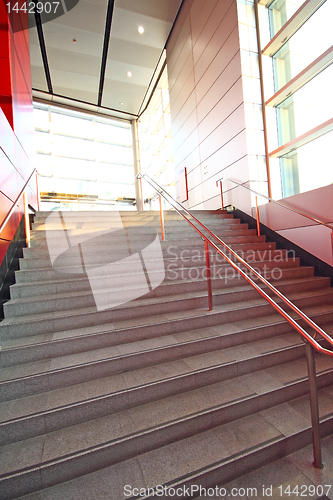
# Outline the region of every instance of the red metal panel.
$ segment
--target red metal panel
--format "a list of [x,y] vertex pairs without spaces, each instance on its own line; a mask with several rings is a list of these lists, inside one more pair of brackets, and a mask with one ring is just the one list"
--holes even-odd
[[[12,128],[6,117],[5,112],[0,108],[0,136],[1,140],[0,145],[1,148],[7,156],[12,163],[15,164],[15,139]],[[10,103],[10,107],[12,107],[11,105]]]
[[[18,174],[16,170],[5,154],[0,149],[0,191],[13,201],[15,200],[19,192],[18,187],[17,178]],[[24,183],[23,178],[22,181]],[[23,187],[23,183],[21,187]]]

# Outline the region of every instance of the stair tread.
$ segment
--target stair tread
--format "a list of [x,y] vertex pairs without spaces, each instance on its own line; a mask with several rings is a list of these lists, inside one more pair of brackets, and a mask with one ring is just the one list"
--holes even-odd
[[[171,336],[168,337],[117,346],[112,346],[105,348],[68,355],[63,355],[58,357],[6,368],[2,368],[0,379],[2,382],[22,377],[32,376],[57,370],[71,369],[76,366],[81,366],[107,360],[115,362],[125,356],[132,356],[144,352],[150,352],[152,357],[157,350],[179,346],[183,344],[186,346],[191,344],[191,341],[181,343]],[[215,349],[214,351],[187,357],[181,358],[182,362],[189,366],[181,366],[185,371],[201,369],[206,367],[219,365],[231,362],[237,362],[250,357],[256,357],[267,353],[276,351],[296,345],[302,345],[302,340],[300,336],[297,332],[291,332],[290,334],[279,337],[265,339],[247,344],[247,348],[245,353],[243,346],[236,346],[220,349]],[[216,331],[214,336],[219,337]]]
[[[59,317],[76,316],[84,314],[120,310],[133,309],[133,307],[148,306],[152,304],[179,302],[180,300],[184,300],[203,297],[206,297],[206,292],[200,291],[196,292],[178,294],[176,298],[172,296],[163,297],[154,297],[146,299],[141,297],[133,301],[115,307],[111,309],[105,309],[98,312],[94,306],[57,311],[37,313],[5,318],[0,324],[0,328],[8,325],[23,323],[27,321],[42,320],[48,320]],[[321,289],[316,289],[308,291],[300,291],[288,294],[288,298],[292,301],[313,296],[322,296],[333,297],[333,289],[329,287]],[[247,300],[240,299],[243,306],[254,306],[268,303],[258,293],[258,298]],[[218,304],[214,305],[215,312],[226,310],[231,310],[239,307],[239,301],[232,303],[228,303],[224,305]],[[178,312],[172,312],[162,314],[170,319],[182,317],[184,311]],[[234,287],[233,292],[238,293],[242,291],[251,291],[252,287],[248,284],[241,287]],[[230,294],[230,289],[227,291],[221,289],[218,295]],[[276,298],[275,301],[278,303],[280,299]],[[205,314],[206,310],[202,310],[202,314]],[[196,311],[199,312],[201,308],[197,308]],[[64,294],[64,297],[68,297],[68,294]],[[190,314],[194,313],[190,308]],[[14,299],[18,301],[23,299]]]
[[[74,292],[61,292],[25,297],[14,298],[10,299],[10,304],[25,304],[32,303],[36,301],[46,301],[61,298],[68,298],[73,296],[80,296],[91,295],[91,289],[90,287],[85,290],[77,290]],[[278,290],[280,286],[292,284],[318,283],[329,284],[329,279],[312,275],[311,277],[297,278],[297,280],[293,279],[282,279],[273,284]],[[164,280],[159,287],[165,287],[193,283],[194,279],[184,278],[186,279],[170,280]],[[224,290],[223,284],[224,278],[214,277],[210,278],[215,285],[214,292],[217,293]],[[228,287],[228,292],[237,291],[240,289],[252,289],[250,284],[240,282],[239,285]],[[139,285],[126,285],[124,286],[115,287],[114,290],[126,288],[144,288]],[[109,290],[101,288],[94,293],[104,293]],[[194,280],[194,281],[204,283],[207,281],[203,278]],[[206,269],[205,266],[198,266],[198,269]],[[124,275],[120,274],[118,275],[113,275],[113,277],[120,277]],[[263,289],[267,288],[266,284],[261,284]],[[133,273],[133,276],[137,275],[141,273]],[[89,284],[89,282],[86,277],[87,284]],[[180,295],[188,295],[183,293]],[[103,278],[107,277],[106,274]]]
[[[90,326],[74,329],[61,331],[48,334],[31,336],[24,338],[6,339],[2,341],[2,352],[12,349],[18,349],[35,345],[33,344],[41,345],[44,343],[50,343],[62,340],[100,335],[111,332],[115,332],[124,329],[130,329],[136,326],[154,324],[154,318],[157,325],[161,321],[162,317],[146,317],[131,322],[129,321]],[[194,329],[187,331],[173,334],[173,337],[188,338],[192,340],[196,339],[205,334],[218,329],[219,333],[242,329],[246,330],[250,328],[258,327],[271,324],[284,323],[285,321],[279,313],[269,315],[250,319],[234,321],[230,324],[226,323],[217,326],[207,327],[198,330]],[[309,316],[314,317],[315,321],[320,319],[323,314],[331,311],[331,305],[324,304],[305,308],[304,311]],[[294,313],[290,313],[293,318],[298,316]],[[330,325],[325,325],[325,330],[330,328]],[[164,320],[169,321],[165,316]],[[126,322],[127,326],[122,324]],[[194,314],[193,318],[197,317]]]
[[[251,454],[256,448],[310,428],[310,416],[303,411],[308,403],[308,397],[304,396],[270,409],[260,411],[228,423],[223,424],[195,435],[142,454],[138,458],[143,471],[147,476],[150,485],[156,485],[174,481],[178,478],[211,466],[218,462],[229,459],[233,459],[242,454]],[[69,428],[1,447],[2,457],[1,474],[9,475],[18,470],[46,465],[74,455],[86,452],[122,439],[130,439],[133,434],[147,431],[147,424],[153,427],[166,424],[160,407],[155,405],[154,412],[153,405],[149,405],[141,409],[141,416],[137,408],[73,426]],[[323,389],[320,393],[320,399],[326,405],[333,402],[333,395]],[[159,467],[162,462],[165,467]]]

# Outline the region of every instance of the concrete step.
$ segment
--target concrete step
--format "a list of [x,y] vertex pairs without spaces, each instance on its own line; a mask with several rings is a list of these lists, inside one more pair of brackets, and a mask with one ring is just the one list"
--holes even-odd
[[[53,279],[44,279],[44,281],[29,282],[28,275],[26,282],[20,281],[10,287],[11,298],[15,299],[27,297],[34,297],[42,295],[90,290],[91,286],[87,277],[79,277],[74,275],[69,278],[63,276],[59,277],[59,273],[54,272]],[[290,267],[286,261],[277,268],[274,262],[265,263],[259,262],[254,268],[263,272],[265,278],[269,280],[274,280],[294,278],[301,278],[313,276],[314,271],[312,267]],[[182,267],[182,262],[178,261],[178,268],[176,263],[172,262],[168,263],[164,262],[166,267],[164,283],[169,283],[177,280],[188,280],[197,281],[205,277],[206,271],[206,267],[202,265],[191,266],[189,265]],[[243,281],[237,276],[233,276],[232,268],[227,264],[213,264],[211,267],[211,278],[222,279],[222,284],[225,285],[234,281],[239,282]],[[120,266],[111,277],[118,275],[125,279],[125,276],[121,272],[125,271],[125,265]],[[154,267],[158,269],[161,262],[157,261]],[[20,273],[30,273],[27,271],[20,271]],[[154,265],[152,261],[152,270]],[[258,279],[253,276],[254,280]]]
[[[73,311],[79,308],[94,307],[98,310],[107,309],[118,306],[120,296],[123,304],[131,302],[132,292],[137,291],[136,297],[149,297],[151,304],[160,303],[160,313],[164,313],[164,307],[167,301],[179,299],[179,308],[173,308],[174,313],[182,308],[191,309],[190,302],[194,299],[202,308],[206,299],[207,286],[205,276],[205,268],[196,268],[196,280],[192,279],[193,267],[189,271],[190,276],[185,276],[186,269],[177,277],[183,279],[173,282],[165,280],[160,286],[149,292],[146,282],[142,283],[142,273],[105,277],[97,277],[90,280],[91,287],[81,291],[77,290],[40,296],[32,296],[10,300],[4,306],[4,315],[6,319],[17,317],[71,309]],[[232,280],[213,278],[212,283],[215,304],[235,302],[242,300],[249,300],[257,298],[258,292],[249,284],[245,284],[243,279],[237,274]],[[275,285],[284,294],[327,288],[327,293],[333,292],[329,287],[330,282],[329,278],[311,277],[295,280],[276,280]],[[156,271],[157,279],[161,273]],[[151,281],[154,273],[150,272]]]
[[[182,256],[186,251],[186,255],[195,255],[202,252],[204,248],[203,242],[188,240],[177,241],[177,245],[166,242],[161,242],[162,254],[166,258],[177,255]],[[89,248],[89,251],[84,253],[85,261],[89,264],[101,265],[113,261],[120,260],[128,257],[128,252],[124,253],[124,249],[120,245],[117,250],[113,249],[112,254],[108,251],[105,253],[100,253]],[[226,244],[241,256],[246,254],[250,255],[254,255],[259,252],[263,254],[271,250],[275,250],[276,246],[275,243],[260,242],[232,243],[225,241]],[[50,257],[46,259],[20,259],[20,269],[38,269],[51,267]],[[73,247],[73,257],[69,251],[59,257],[59,266],[78,266],[78,249]],[[159,253],[154,249],[150,251],[146,249],[145,258],[149,260],[159,257]],[[224,252],[224,245],[217,245]],[[143,250],[142,247],[137,250]],[[223,258],[221,255],[219,259]]]
[[[160,406],[151,404],[71,427],[62,431],[55,431],[48,434],[2,447],[3,455],[1,485],[4,499],[8,500],[52,486],[79,478],[84,475],[108,467],[109,477],[117,477],[118,495],[123,490],[123,495],[128,492],[124,488],[133,474],[133,467],[127,469],[128,461],[134,460],[138,461],[147,483],[152,487],[164,484],[174,488],[193,485],[210,486],[228,481],[238,476],[240,470],[244,473],[267,462],[287,454],[309,444],[311,440],[310,417],[302,410],[308,403],[308,396],[290,398],[272,408],[267,397],[253,394],[230,403],[227,409],[225,403],[187,415],[181,415],[172,420],[161,412]],[[321,429],[324,436],[333,431],[333,416],[323,415]],[[325,408],[332,402],[332,396],[325,388],[320,393],[320,400]],[[122,462],[123,474],[116,473],[115,467]],[[18,455],[20,449],[20,464],[12,458]],[[156,496],[151,493],[142,498],[149,498]]]
[[[34,222],[32,225],[33,232],[44,232],[47,230],[78,230],[83,229],[96,230],[96,228],[103,229],[136,229],[138,233],[144,231],[148,228],[153,228],[160,232],[161,228],[160,218],[155,217],[147,220],[119,220],[103,219],[85,218],[81,220],[67,219],[63,223],[59,220],[43,222]],[[222,228],[226,230],[236,228],[248,228],[248,224],[242,223],[239,219],[225,218],[207,218],[202,220],[203,224],[213,228],[214,232],[218,228]],[[167,235],[170,232],[181,232],[182,230],[191,231],[195,231],[184,219],[174,220],[168,218],[164,220],[164,228]],[[197,227],[201,230],[200,224],[193,220],[189,219]]]
[[[96,307],[88,307],[71,310],[63,310],[19,317],[6,318],[0,325],[2,338],[5,339],[42,334],[73,329],[87,326],[107,324],[124,321],[135,320],[149,316],[158,320],[158,316],[165,316],[169,319],[191,315],[193,310],[202,310],[202,314],[206,316],[207,308],[207,295],[200,292],[196,292],[186,296],[166,299],[142,299],[107,310],[96,311]],[[228,322],[232,315],[241,319],[254,317],[256,313],[265,315],[270,314],[272,306],[264,299],[258,298],[258,293],[245,287],[242,291],[238,286],[233,293],[220,293],[214,296],[214,311],[209,312],[210,316],[223,310],[226,318],[218,317],[222,323]],[[333,289],[322,289],[288,294],[288,298],[295,302],[296,306],[302,308],[310,305],[327,304],[332,303]],[[247,302],[244,297],[252,297]],[[219,304],[228,299],[223,305]],[[257,294],[255,298],[253,292]]]
[[[267,250],[250,250],[243,253],[239,252],[241,258],[242,258],[256,268],[260,268],[264,265],[284,268],[287,267],[299,266],[300,260],[294,256],[290,256],[286,251],[273,249]],[[174,245],[169,247],[163,254],[164,267],[167,269],[191,267],[205,263],[205,253],[202,245],[198,247],[186,249],[179,249]],[[55,270],[49,266],[49,261],[47,268],[41,266],[30,269],[23,269],[25,258],[21,263],[22,269],[16,271],[15,275],[16,283],[32,283],[41,281],[54,280],[58,278],[64,279],[66,276],[60,276],[59,269]],[[225,258],[213,250],[210,253],[210,262],[212,266],[226,263]],[[121,272],[128,269],[127,263],[120,260],[114,262],[114,266]],[[76,274],[70,272],[73,268],[74,259],[71,266],[66,269],[66,265],[62,270],[64,274]],[[158,266],[159,259],[153,254],[150,259],[151,265],[155,262]],[[237,262],[237,259],[226,252],[233,261]],[[36,267],[41,261],[40,256],[37,260]],[[132,255],[133,262],[140,259],[138,255],[136,260]],[[78,269],[75,273],[78,274]]]
[[[219,347],[226,347],[290,332],[292,327],[284,320],[280,314],[268,314],[260,318],[253,318],[241,320],[234,318],[231,326],[227,323],[219,324],[224,318],[224,313],[220,311],[215,313],[187,316],[174,319],[166,317],[157,317],[155,322],[150,318],[143,318],[135,323],[130,321],[86,327],[40,335],[3,340],[0,356],[0,365],[4,367],[67,355],[80,353],[127,344],[131,345],[133,349],[143,350],[151,348],[151,345],[166,346],[187,341],[196,342],[202,347],[201,339],[215,342],[218,335],[220,342]],[[333,312],[330,304],[306,307],[303,311],[329,334],[333,333],[330,324],[333,320]],[[292,317],[297,320],[297,316],[293,313]],[[306,324],[300,323],[306,328]]]
[[[98,240],[95,239],[94,234],[91,230],[80,229],[75,231],[75,239],[82,235],[91,235],[90,239],[85,238],[84,245],[93,247],[101,244],[109,249],[116,243],[120,243],[128,245],[134,243],[146,242],[151,235],[156,235],[156,231],[151,228],[144,228],[140,231],[135,227],[128,230],[117,230],[98,237]],[[36,231],[31,233],[31,240],[35,241],[38,240],[38,247],[25,248],[23,254],[25,258],[28,258],[42,252],[48,252],[48,247],[46,241],[46,236],[45,232],[40,232]],[[256,236],[256,231],[251,229],[244,228],[241,226],[237,226],[237,229],[226,229],[218,228],[214,230],[214,233],[223,240],[228,237],[251,236]],[[194,231],[190,227],[191,231],[186,228],[177,228],[180,230],[167,233],[165,241],[169,242],[175,240],[183,240],[195,238],[200,239],[200,236]],[[47,238],[48,244],[62,237],[64,231],[52,231],[47,231]],[[39,244],[41,240],[45,241],[45,245],[41,247]],[[262,238],[257,241],[263,241]]]

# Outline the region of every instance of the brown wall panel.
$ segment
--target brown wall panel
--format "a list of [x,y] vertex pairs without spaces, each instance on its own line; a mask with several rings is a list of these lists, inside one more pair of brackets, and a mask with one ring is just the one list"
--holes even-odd
[[213,60],[200,80],[196,82],[196,90],[198,103],[201,100],[222,74],[224,78],[224,72],[230,63],[233,62],[233,70],[234,72],[233,77],[235,82],[241,75],[240,54],[238,57],[239,65],[234,64],[235,55],[240,53],[238,44],[239,42],[238,33],[238,29],[234,28],[217,55]]
[[[206,207],[207,202],[211,208],[219,208],[219,192],[215,185],[216,179],[222,170],[235,163],[246,154],[246,144],[243,86],[242,86],[236,0],[197,1],[185,0],[184,6],[187,20],[183,17],[181,22],[186,34],[186,46],[182,36],[177,32],[173,31],[167,46],[167,57],[169,77],[171,83],[170,102],[174,151],[174,160],[177,172],[186,166],[188,174],[189,198],[185,205],[191,208]],[[248,165],[244,176],[248,176]]]

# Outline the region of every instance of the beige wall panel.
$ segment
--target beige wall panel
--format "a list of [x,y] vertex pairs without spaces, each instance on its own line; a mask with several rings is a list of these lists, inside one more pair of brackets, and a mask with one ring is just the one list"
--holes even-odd
[[169,87],[171,92],[176,81],[180,78],[180,73],[183,81],[183,76],[182,71],[187,59],[191,53],[191,38],[189,34],[179,53],[179,55],[173,66],[169,66],[169,61],[168,64],[168,75],[170,80]]
[[[241,75],[236,80],[234,75],[237,75],[240,65],[239,52],[238,52],[219,77],[209,89],[200,101],[197,106],[198,116],[198,122],[201,122],[209,113],[225,94],[235,85],[241,80]],[[196,96],[198,96],[197,88],[196,90]]]
[[188,137],[176,151],[174,151],[174,162],[176,166],[180,164],[183,161],[190,155],[192,151],[198,147],[198,134],[196,128],[193,133]]
[[174,25],[171,32],[168,42],[167,53],[168,65],[171,71],[187,38],[190,32],[190,26],[189,11],[191,7],[191,0],[186,0],[183,4],[180,12],[178,16],[177,21]]
[[[211,38],[202,53],[200,58],[197,58],[194,53],[195,75],[196,82],[198,82],[202,76],[206,71],[208,67],[217,55],[223,46],[233,30],[233,29],[237,27],[237,10],[235,4],[232,3],[225,17],[220,24],[218,28]],[[215,26],[216,22],[213,15],[211,23]],[[208,31],[212,34],[212,29]]]
[[[211,0],[203,2],[202,0],[194,2],[190,12],[190,16],[192,35],[192,42],[194,46],[196,44],[199,37],[205,28],[205,26],[208,21],[212,11],[220,0]],[[199,3],[201,4],[199,8]]]
[[188,207],[190,208],[199,204],[202,204],[204,200],[203,195],[202,187],[203,186],[199,185],[198,186],[191,190],[189,193]]
[[204,209],[207,210],[216,210],[221,208],[221,204],[220,197],[218,196],[214,196],[214,197],[208,200],[204,201]]
[[173,137],[173,146],[174,152],[177,151],[186,140],[189,136],[197,127],[197,126],[196,114],[195,109],[188,119],[185,124],[184,123]]
[[238,134],[230,141],[218,150],[211,156],[204,161],[202,165],[206,166],[210,176],[215,176],[217,179],[225,174],[224,170],[246,156],[247,152],[246,145],[246,135],[245,131]]
[[[180,125],[181,126],[196,107],[196,102],[195,93],[190,81],[188,87],[184,86],[180,93],[175,101],[171,100],[170,99],[170,103],[173,108],[171,113],[172,121],[178,124],[178,129]],[[173,127],[173,130],[176,131],[177,127]]]
[[[239,51],[238,42],[238,31],[236,27],[230,35],[223,46],[202,77],[199,82],[196,79],[196,87],[197,101],[200,102],[210,88],[223,72],[226,67]],[[241,76],[241,67],[239,61],[239,67],[234,66],[234,82]]]
[[189,173],[193,170],[200,166],[200,150],[199,146],[195,148],[191,151],[191,152],[187,157],[185,161],[186,161],[186,166],[188,174]]
[[[184,127],[188,129],[187,136],[192,131],[191,126],[192,121],[193,123],[193,117],[191,123],[188,123],[187,127],[186,123],[190,116],[192,116],[194,111],[196,110],[196,106],[195,95],[193,91],[188,97],[188,98],[184,103],[183,107],[179,111],[175,118],[173,116],[172,127],[172,135],[175,136],[177,135],[180,128]],[[197,124],[197,120],[195,120],[195,127]]]
[[216,105],[198,126],[199,132],[199,138],[200,142],[207,138],[209,134],[210,134],[222,123],[241,105],[243,101],[242,92],[242,82],[240,78]]
[[244,109],[243,105],[242,105],[234,111],[231,115],[200,144],[201,161],[203,162],[217,150],[225,144],[236,136],[241,130],[245,128]]
[[182,78],[176,78],[174,74],[169,75],[168,71],[168,76],[169,86],[171,79],[173,82],[172,88],[169,87],[170,102],[175,103],[181,91],[184,87],[192,91],[194,87],[194,75],[192,59],[192,55],[193,54],[189,53],[188,57],[183,67],[182,74]]
[[224,17],[230,5],[233,0],[219,0],[216,4],[214,9],[213,2],[205,2],[205,11],[209,13],[209,17],[196,42],[193,41],[193,54],[194,64],[198,64],[197,63],[201,57],[204,58],[204,54],[207,48],[212,45],[212,39],[217,36],[220,36],[217,33],[221,30],[221,26],[224,22]]
[[202,181],[201,169],[200,166],[197,166],[197,167],[190,171],[190,173],[188,170],[188,177],[187,175],[188,180],[188,184],[189,190],[193,190],[196,187],[201,185]]

